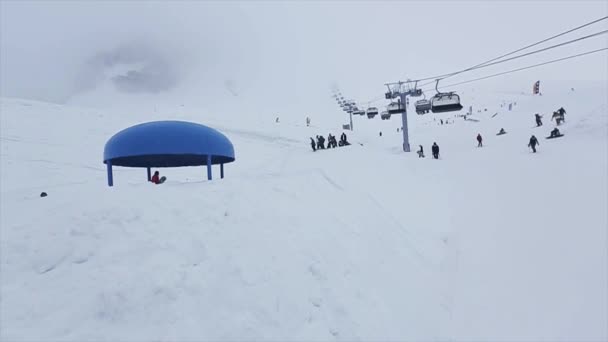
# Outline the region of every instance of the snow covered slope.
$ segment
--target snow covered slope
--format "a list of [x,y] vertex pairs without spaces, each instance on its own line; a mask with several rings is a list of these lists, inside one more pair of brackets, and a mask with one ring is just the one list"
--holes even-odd
[[[441,161],[400,152],[399,117],[386,121],[355,118],[356,133],[348,136],[354,146],[311,153],[308,138],[317,134],[342,133],[333,125],[303,127],[304,117],[286,114],[279,124],[257,120],[238,113],[213,115],[183,106],[126,112],[63,106],[18,99],[1,99],[0,238],[1,273],[0,338],[11,341],[174,340],[527,340],[607,340],[607,227],[608,113],[606,84],[575,88],[548,85],[542,97],[467,89],[461,97],[473,105],[475,122],[448,114],[410,115],[412,150],[423,144],[428,155],[433,140],[441,146]],[[157,119],[183,119],[204,123],[223,131],[234,143],[238,161],[226,166],[226,179],[206,182],[204,168],[161,169],[169,179],[162,187],[145,182],[145,170],[115,168],[115,187],[107,188],[101,159],[104,144],[113,133],[135,123]],[[567,110],[562,139],[544,140],[552,128],[550,113],[561,106]],[[540,139],[539,153],[532,155],[526,146],[531,133]],[[545,113],[545,127],[534,128],[534,112]],[[484,148],[475,148],[477,132],[484,136]],[[500,104],[517,103],[510,112]],[[503,126],[508,135],[494,135]],[[40,199],[41,190],[50,195]]]

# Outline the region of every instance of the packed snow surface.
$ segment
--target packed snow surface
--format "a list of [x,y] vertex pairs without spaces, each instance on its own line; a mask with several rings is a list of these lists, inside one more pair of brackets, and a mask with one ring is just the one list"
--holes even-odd
[[[319,117],[342,117],[341,112],[311,113],[312,127],[305,127],[305,116],[286,113],[250,116],[246,111],[215,113],[179,105],[120,112],[7,98],[1,99],[0,237],[1,265],[0,338],[7,341],[282,340],[315,341],[344,340],[607,341],[607,323],[608,93],[605,83],[578,87],[545,83],[542,97],[521,92],[463,91],[460,96],[466,109],[459,113],[416,115],[410,105],[409,123],[412,152],[423,144],[427,158],[401,152],[400,116],[387,121],[355,117],[355,133],[347,132],[351,146],[312,153],[309,136],[343,133],[338,125],[325,124]],[[117,131],[141,122],[165,119],[189,120],[212,126],[227,135],[234,143],[237,161],[226,166],[226,178],[207,181],[205,168],[160,169],[169,180],[160,187],[147,182],[145,169],[114,168],[114,188],[107,187],[102,154],[105,142]],[[550,113],[562,106],[567,110],[562,139],[545,140],[553,126]],[[537,154],[531,153],[526,144],[533,133],[540,141]],[[440,145],[440,161],[429,158],[433,141]],[[535,128],[533,113],[544,114],[544,126]],[[466,120],[459,116],[472,104],[474,113]],[[484,147],[477,148],[476,134],[482,134]],[[501,127],[509,133],[495,136]]]

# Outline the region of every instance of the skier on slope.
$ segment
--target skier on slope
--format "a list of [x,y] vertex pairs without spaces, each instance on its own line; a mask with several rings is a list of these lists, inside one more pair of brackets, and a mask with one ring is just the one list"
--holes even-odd
[[482,143],[482,136],[479,134],[478,133],[476,140],[477,138],[478,143],[478,147],[482,147],[483,146]]
[[531,147],[533,151],[533,153],[536,153],[536,146],[540,144],[539,143],[537,139],[534,135],[532,135],[529,141],[528,147]]
[[439,158],[439,146],[438,146],[435,141],[432,146],[432,152],[434,160]]

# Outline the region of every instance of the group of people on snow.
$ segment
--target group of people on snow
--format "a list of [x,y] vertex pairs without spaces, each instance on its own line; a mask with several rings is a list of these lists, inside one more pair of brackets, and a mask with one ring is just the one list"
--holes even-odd
[[[561,106],[558,110],[554,111],[551,120],[555,119],[557,125],[559,125],[564,122],[565,122],[565,116],[566,110],[562,107]],[[541,126],[543,125],[542,120],[543,116],[538,113],[535,114],[535,119],[537,127]]]
[[[327,148],[335,148],[339,146],[347,146],[351,144],[347,141],[347,137],[345,133],[341,133],[340,142],[336,141],[336,137],[329,133],[327,140]],[[311,146],[313,151],[325,149],[325,143],[326,139],[321,135],[316,135],[316,141],[310,136]]]
[[557,125],[559,125],[563,122],[565,122],[565,114],[566,112],[564,108],[562,107],[555,111],[554,111],[552,116],[552,120],[555,119]]
[[[431,148],[433,159],[438,159],[439,157],[439,147],[436,142],[434,142]],[[419,158],[425,158],[423,146],[421,145],[419,145],[419,149],[417,152]]]

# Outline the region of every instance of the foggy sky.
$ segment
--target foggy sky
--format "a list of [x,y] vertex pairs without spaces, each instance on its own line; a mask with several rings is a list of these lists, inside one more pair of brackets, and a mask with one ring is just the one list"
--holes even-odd
[[[305,106],[317,97],[327,95],[331,84],[338,84],[344,92],[355,98],[366,99],[382,94],[384,82],[431,76],[462,69],[608,14],[608,1],[556,1],[497,1],[309,2],[302,1],[284,2],[243,2],[45,1],[1,1],[0,8],[0,95],[60,102],[65,102],[86,92],[93,92],[105,82],[110,82],[118,92],[137,93],[179,92],[185,96],[213,98],[212,94],[229,89],[230,96],[247,95],[261,103],[290,103],[296,106]],[[607,80],[606,52],[485,82],[488,86],[508,82],[528,82],[538,79],[584,80]],[[451,79],[455,82],[531,64],[584,51],[608,46],[608,34],[531,57]],[[555,43],[608,28],[605,21],[550,43]]]

